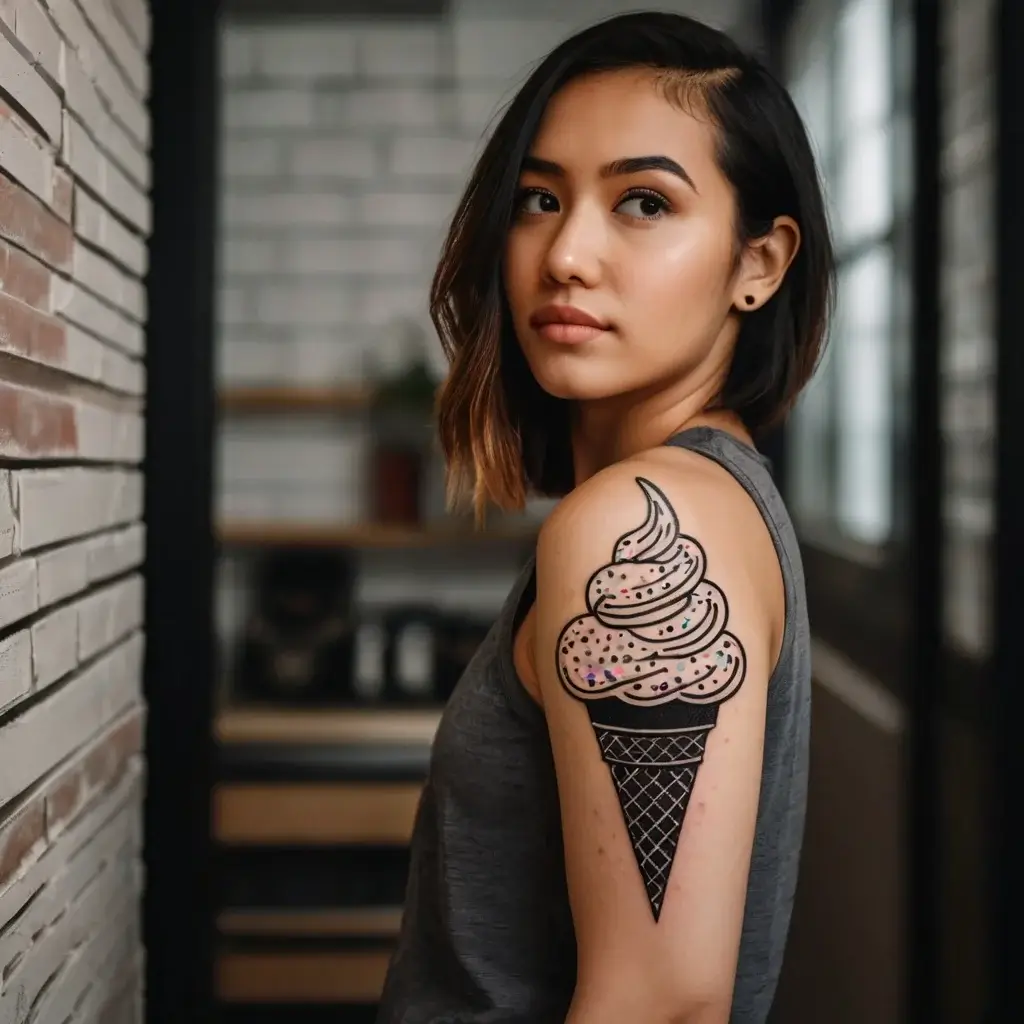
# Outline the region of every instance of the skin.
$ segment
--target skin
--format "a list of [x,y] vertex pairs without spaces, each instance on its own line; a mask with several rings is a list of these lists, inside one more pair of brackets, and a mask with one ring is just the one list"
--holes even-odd
[[[505,287],[519,341],[534,375],[547,392],[573,401],[573,450],[576,486],[545,522],[537,548],[537,596],[515,639],[514,658],[523,685],[544,710],[550,731],[563,817],[567,876],[579,951],[577,988],[567,1021],[573,1024],[636,1020],[693,1024],[725,1024],[729,1018],[759,789],[767,686],[781,646],[785,615],[782,575],[768,530],[749,496],[725,470],[698,454],[662,445],[669,436],[690,426],[713,425],[751,443],[737,416],[708,409],[727,373],[743,312],[760,306],[776,292],[799,245],[799,229],[790,218],[778,218],[771,233],[737,252],[733,190],[716,164],[714,125],[666,101],[647,71],[619,71],[576,80],[551,99],[521,178],[522,197],[505,252]],[[558,663],[562,632],[587,611],[588,582],[610,559],[619,542],[645,520],[645,499],[638,476],[657,486],[686,534],[706,552],[708,576],[728,599],[728,629],[745,652],[744,684],[721,705],[692,791],[659,918],[652,914],[608,765],[603,762],[585,702],[566,690]],[[529,322],[548,303],[575,305],[609,325],[597,338],[569,345],[552,341]],[[601,170],[618,159],[651,155],[667,156],[683,169],[688,181],[662,168],[610,174]]]

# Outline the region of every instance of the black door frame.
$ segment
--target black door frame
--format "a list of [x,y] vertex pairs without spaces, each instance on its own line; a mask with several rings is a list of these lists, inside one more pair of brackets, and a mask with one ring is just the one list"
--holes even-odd
[[145,697],[147,704],[147,792],[144,823],[145,890],[143,904],[143,936],[146,953],[146,1019],[149,1024],[201,1024],[213,1018],[210,801],[213,776],[213,579],[215,550],[211,511],[212,496],[215,206],[216,201],[217,3],[213,0],[152,0],[152,187],[153,221],[148,282],[147,392],[145,490],[147,532]]
[[1011,1019],[1024,1000],[1024,980],[1017,955],[1021,915],[1024,911],[1024,883],[1021,872],[1024,845],[1020,838],[1020,796],[1024,773],[1020,736],[1020,688],[1023,677],[1020,656],[1020,631],[1024,616],[1024,428],[1020,401],[1024,391],[1024,347],[1020,333],[1020,291],[1024,276],[1024,254],[1021,247],[1024,217],[1024,65],[1018,52],[1024,33],[1024,5],[1018,0],[997,0],[995,25],[996,79],[995,197],[992,222],[995,227],[996,267],[995,310],[997,350],[996,359],[996,449],[993,654],[993,705],[992,730],[994,757],[993,885],[992,976],[992,1023]]
[[913,468],[910,507],[911,542],[909,548],[911,616],[907,698],[907,802],[906,911],[907,975],[903,1015],[908,1024],[933,1024],[940,1019],[938,975],[942,926],[940,868],[942,845],[939,806],[943,796],[937,787],[938,729],[943,651],[943,452],[941,418],[941,289],[943,200],[941,174],[942,126],[941,91],[941,5],[934,0],[912,0],[913,38],[913,144],[914,182],[911,284],[913,289],[911,384],[912,405],[906,464]]

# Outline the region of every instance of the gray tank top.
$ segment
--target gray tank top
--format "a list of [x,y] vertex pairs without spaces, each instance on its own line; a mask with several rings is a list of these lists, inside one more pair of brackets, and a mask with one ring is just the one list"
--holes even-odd
[[[576,964],[575,938],[566,887],[556,778],[544,715],[517,678],[511,655],[514,632],[533,599],[533,559],[520,574],[495,624],[461,678],[442,716],[414,831],[402,929],[385,984],[377,1024],[465,1024],[501,1022],[563,1023],[574,991]],[[810,642],[802,566],[794,530],[764,456],[720,430],[699,426],[673,437],[668,443],[697,452],[726,468],[756,503],[770,531],[780,562],[785,587],[786,615],[781,655],[769,684],[762,780],[731,1019],[732,1024],[762,1024],[767,1019],[780,972],[795,893],[806,802],[811,681]]]

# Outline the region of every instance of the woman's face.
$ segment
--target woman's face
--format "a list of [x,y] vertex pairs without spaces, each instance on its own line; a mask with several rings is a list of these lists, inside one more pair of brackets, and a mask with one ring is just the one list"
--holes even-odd
[[650,71],[619,71],[576,79],[551,99],[521,175],[520,194],[506,246],[505,288],[519,342],[535,377],[545,390],[562,399],[597,400],[690,379],[714,379],[728,364],[739,323],[731,310],[743,302],[744,270],[735,263],[735,204],[732,189],[715,162],[715,130],[708,121],[689,115],[663,98]]

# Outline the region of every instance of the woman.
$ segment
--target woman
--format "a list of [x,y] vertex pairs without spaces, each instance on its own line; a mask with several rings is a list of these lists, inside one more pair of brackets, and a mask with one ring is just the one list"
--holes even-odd
[[415,829],[404,923],[377,1018],[383,1024],[476,1021],[711,1024],[765,1021],[779,974],[796,883],[806,792],[810,665],[803,579],[794,531],[753,437],[780,420],[812,373],[822,347],[832,288],[832,252],[814,160],[799,118],[783,87],[723,35],[684,17],[647,12],[608,20],[559,45],[532,75],[497,125],[457,211],[434,282],[431,309],[452,366],[440,403],[440,430],[455,493],[471,490],[477,506],[520,507],[528,491],[562,497],[540,532],[537,550],[444,712]]

